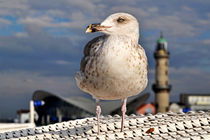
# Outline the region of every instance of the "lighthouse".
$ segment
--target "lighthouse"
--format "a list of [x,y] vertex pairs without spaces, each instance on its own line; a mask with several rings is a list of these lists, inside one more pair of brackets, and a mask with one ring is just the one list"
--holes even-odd
[[164,112],[168,111],[169,103],[169,93],[171,89],[171,85],[169,85],[168,80],[169,80],[168,75],[168,62],[170,54],[169,54],[167,46],[167,42],[164,38],[162,34],[161,34],[160,38],[157,40],[157,44],[156,49],[154,55],[154,57],[156,61],[156,67],[155,78],[155,82],[152,87],[154,92],[155,92],[155,103],[157,110],[157,112]]

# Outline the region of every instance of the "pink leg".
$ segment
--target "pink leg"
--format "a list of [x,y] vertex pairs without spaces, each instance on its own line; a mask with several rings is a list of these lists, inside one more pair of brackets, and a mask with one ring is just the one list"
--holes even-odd
[[97,118],[97,122],[98,124],[97,123],[98,127],[98,135],[100,135],[100,116],[101,112],[100,101],[99,99],[96,99],[96,105],[97,103],[96,110]]
[[124,130],[124,126],[125,114],[127,110],[126,106],[127,98],[123,98],[125,99],[122,99],[122,104],[121,108],[122,114],[121,129],[121,132],[125,131]]

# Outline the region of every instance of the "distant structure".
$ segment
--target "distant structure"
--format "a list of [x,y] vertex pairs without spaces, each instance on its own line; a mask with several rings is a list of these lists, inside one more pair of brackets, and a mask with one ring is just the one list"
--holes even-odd
[[155,93],[155,103],[157,112],[167,112],[169,105],[169,93],[171,89],[171,85],[168,84],[168,60],[170,55],[167,48],[167,42],[163,37],[162,32],[161,35],[159,39],[157,40],[157,44],[156,49],[154,55],[155,60],[156,58],[156,73],[155,75],[156,79],[156,83],[152,85],[153,90]]
[[210,110],[210,93],[203,94],[201,93],[196,93],[192,94],[188,93],[181,93],[180,96],[180,104],[182,107],[183,108],[183,112],[193,111],[197,111],[201,110],[206,111]]
[[[36,125],[44,125],[59,122],[89,117],[95,116],[95,101],[85,97],[77,96],[71,96],[67,98],[60,97],[48,92],[40,90],[38,90],[34,92],[32,99],[33,101],[38,103],[43,100],[44,104],[44,105],[37,106],[36,104],[35,109],[35,110],[39,116],[36,122]],[[146,94],[141,94],[137,96],[130,97],[128,100],[127,105],[127,114],[131,114],[136,113],[137,108],[143,104],[144,104],[147,99],[148,99],[150,94],[148,93],[144,93]],[[109,101],[101,102],[101,106],[103,110],[103,115],[112,115],[116,114],[121,113],[121,100],[117,100],[113,101]]]
[[151,114],[155,114],[156,113],[156,109],[154,104],[150,103],[146,103],[148,104],[144,104],[138,107],[137,112],[137,114],[144,114],[142,115]]
[[19,110],[18,109],[17,114],[18,123],[28,123],[29,121],[29,110],[25,110],[21,109],[23,110]]

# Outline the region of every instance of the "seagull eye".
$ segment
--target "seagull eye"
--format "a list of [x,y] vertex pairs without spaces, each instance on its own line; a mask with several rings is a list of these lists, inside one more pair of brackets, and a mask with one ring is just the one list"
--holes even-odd
[[117,19],[118,24],[119,23],[121,23],[125,21],[126,20],[120,17]]

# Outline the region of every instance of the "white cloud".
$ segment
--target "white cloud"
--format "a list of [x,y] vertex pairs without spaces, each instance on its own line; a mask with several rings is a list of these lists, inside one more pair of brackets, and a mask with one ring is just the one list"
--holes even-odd
[[57,94],[57,95],[66,96],[74,95],[82,93],[77,87],[75,82],[74,77],[58,76],[42,76],[40,73],[36,72],[21,71],[17,71],[11,70],[13,71],[1,72],[0,73],[0,80],[1,86],[0,84],[1,93],[2,93],[13,96],[13,97],[18,96],[20,96],[26,94],[26,93],[31,94],[36,90],[40,89],[48,91]]
[[28,6],[28,0],[8,0],[10,1],[6,0],[0,0],[0,15],[4,15],[2,16],[6,15],[21,16],[29,13],[27,12],[25,12],[29,10],[30,6],[29,4]]
[[208,40],[204,40],[203,43],[207,45],[210,45],[210,39]]
[[34,25],[32,24],[39,26],[48,27],[52,27],[55,25],[52,23],[53,19],[52,18],[46,15],[44,15],[37,17],[33,17],[29,16],[23,19],[23,18],[19,20],[19,23],[26,24],[31,24]]
[[66,14],[68,14],[63,11],[58,9],[49,9],[51,10],[46,10],[46,14],[51,15],[49,16],[54,16],[65,17]]
[[56,60],[55,63],[61,65],[65,65],[70,64],[70,62],[63,60]]
[[210,18],[210,13],[207,13],[207,17]]
[[17,21],[21,24],[26,25],[35,25],[40,27],[49,28],[67,28],[73,30],[84,28],[82,27],[93,19],[89,19],[86,17],[80,12],[75,12],[71,14],[67,19],[69,19],[72,21],[59,21],[59,22],[54,20],[53,16],[45,14],[46,15],[36,16],[29,16],[22,18],[21,18]]
[[19,32],[15,33],[15,36],[18,37],[23,38],[28,37],[28,34],[25,32]]
[[187,37],[191,37],[196,35],[196,28],[191,24],[185,22],[178,16],[172,15],[170,16],[157,16],[153,18],[148,19],[144,21],[144,27],[147,29],[157,29],[161,31],[166,32],[172,36],[176,36],[183,37],[183,36]]
[[148,7],[148,12],[155,13],[159,11],[159,8],[157,7],[150,7],[149,9]]
[[184,93],[182,92],[191,93],[209,93],[210,87],[209,88],[210,82],[210,73],[208,72],[206,72],[201,69],[195,69],[189,68],[185,67],[187,68],[171,68],[169,69],[170,79],[170,83],[171,83],[173,87],[173,91],[172,91],[174,95],[178,93]]
[[77,1],[73,0],[68,0],[70,1],[66,1],[69,5],[69,6],[73,7],[77,7],[79,9],[85,10],[86,11],[90,11],[88,12],[92,11],[93,13],[93,10],[97,8],[95,4],[94,5],[94,1],[88,0],[75,0]]
[[182,9],[188,12],[193,12],[193,9],[187,6],[182,6]]
[[145,10],[142,8],[130,6],[122,5],[124,6],[117,5],[119,6],[115,6],[111,7],[111,13],[109,11],[110,14],[115,12],[123,12],[121,11],[126,12],[127,12],[131,14],[133,14],[139,18],[141,18],[149,16],[149,13]]
[[[169,32],[173,36],[192,37],[197,35],[197,33],[200,33],[202,29],[198,28],[198,26],[209,25],[209,20],[200,18],[199,15],[193,8],[186,4],[181,6],[181,10],[177,10],[174,8],[178,5],[175,1],[173,9],[170,9],[170,5],[165,4],[168,6],[163,13],[162,9],[158,7],[160,5],[156,4],[156,5],[148,3],[142,4],[137,1],[138,0],[133,0],[128,2],[119,0],[120,1],[101,1],[93,0],[95,1],[87,0],[79,0],[75,1],[71,0],[62,0],[58,2],[54,1],[53,2],[47,1],[43,2],[39,1],[33,2],[25,0],[14,0],[10,1],[0,1],[0,15],[3,8],[2,15],[8,14],[17,15],[19,23],[35,25],[43,27],[52,28],[66,28],[77,31],[82,29],[85,25],[94,22],[98,22],[110,14],[114,12],[128,12],[134,14],[139,19],[142,26],[145,30],[153,29],[160,30],[165,32]],[[71,21],[62,21],[58,22],[54,20],[55,16],[65,18]]]
[[1,24],[5,24],[8,25],[12,23],[8,20],[1,18],[0,19],[0,26]]
[[27,9],[28,8],[27,1],[28,0],[8,0],[10,1],[6,0],[0,0],[0,8],[11,9]]

